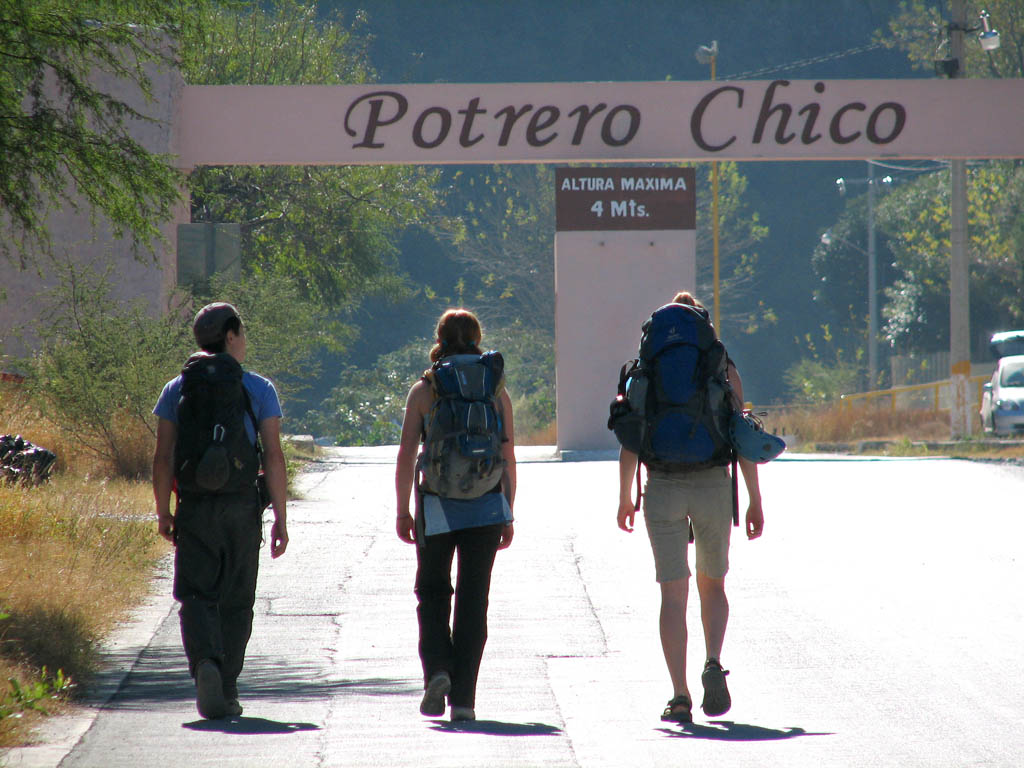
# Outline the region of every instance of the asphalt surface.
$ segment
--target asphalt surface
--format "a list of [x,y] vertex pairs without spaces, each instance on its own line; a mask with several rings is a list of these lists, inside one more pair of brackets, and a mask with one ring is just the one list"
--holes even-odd
[[[289,552],[276,562],[264,551],[254,632],[240,686],[244,715],[233,721],[202,721],[184,663],[167,567],[156,577],[152,596],[111,643],[97,694],[74,715],[48,721],[37,746],[5,754],[8,766],[436,766],[593,767],[702,765],[800,768],[830,766],[1019,766],[1024,764],[1024,607],[1021,603],[1024,469],[949,460],[853,460],[793,455],[761,468],[766,521],[764,538],[750,543],[735,528],[728,588],[733,611],[723,656],[734,704],[729,714],[683,726],[660,723],[659,714],[671,692],[657,636],[658,593],[645,531],[624,534],[615,527],[616,471],[613,461],[552,462],[549,449],[521,448],[515,542],[499,556],[493,576],[489,642],[480,674],[476,723],[458,724],[418,715],[421,681],[416,649],[413,548],[393,535],[393,449],[339,449],[301,478],[304,498],[289,505]],[[691,689],[698,693],[703,644],[694,588],[689,615]]]

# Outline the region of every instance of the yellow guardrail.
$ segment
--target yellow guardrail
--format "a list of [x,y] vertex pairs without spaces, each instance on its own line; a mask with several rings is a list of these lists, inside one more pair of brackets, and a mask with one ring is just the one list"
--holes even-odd
[[[940,396],[941,389],[950,385],[949,379],[922,384],[907,385],[874,391],[840,395],[840,401],[841,407],[852,408],[855,400],[863,400],[870,406],[872,399],[890,397],[890,406],[894,411],[896,407],[897,396],[901,394],[933,390],[933,410],[939,410]],[[982,398],[984,383],[990,380],[990,376],[983,375],[970,377],[968,381],[976,385],[977,391],[977,402],[980,407]]]

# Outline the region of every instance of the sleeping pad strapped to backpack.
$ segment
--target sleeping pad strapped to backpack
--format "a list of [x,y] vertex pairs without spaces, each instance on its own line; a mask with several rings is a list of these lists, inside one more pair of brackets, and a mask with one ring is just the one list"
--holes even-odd
[[674,303],[659,307],[643,325],[638,359],[627,362],[620,373],[618,395],[611,405],[608,425],[622,446],[637,454],[642,463],[656,470],[683,472],[731,464],[734,452],[729,441],[729,421],[734,409],[732,392],[727,379],[728,360],[724,346],[716,337],[705,309]]
[[423,449],[417,462],[422,476],[421,488],[428,493],[455,499],[473,499],[496,488],[501,479],[505,464],[501,454],[503,428],[496,404],[498,390],[503,378],[503,358],[498,352],[492,351],[482,355],[466,354],[445,357],[435,363],[428,375],[435,398],[426,422]]
[[175,477],[179,492],[198,494],[217,494],[240,493],[255,487],[259,466],[259,456],[245,429],[244,419],[251,406],[243,382],[243,369],[236,359],[227,353],[212,354],[201,352],[191,356],[182,370],[181,398],[179,402],[177,433],[174,454]]

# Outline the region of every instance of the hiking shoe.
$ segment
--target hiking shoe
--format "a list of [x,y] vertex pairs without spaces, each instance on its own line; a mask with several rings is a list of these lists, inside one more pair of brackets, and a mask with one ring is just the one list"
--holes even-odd
[[242,715],[243,709],[238,700],[239,699],[228,699],[226,702],[226,717],[239,717]]
[[704,690],[704,698],[701,706],[705,714],[709,716],[717,716],[727,713],[731,707],[731,699],[725,679],[729,672],[723,669],[718,659],[707,659],[701,678]]
[[212,659],[205,659],[197,665],[195,679],[197,694],[197,708],[200,715],[207,719],[218,719],[227,716],[227,703],[224,697],[221,676],[219,666]]
[[667,722],[684,723],[692,723],[692,704],[690,698],[685,694],[680,694],[669,701],[661,716],[661,720]]
[[445,713],[446,705],[445,699],[451,688],[451,680],[448,673],[442,671],[434,674],[430,679],[426,687],[420,706],[420,714],[431,716],[440,716]]
[[452,706],[450,716],[451,722],[468,721],[475,721],[476,717],[474,709],[469,707]]

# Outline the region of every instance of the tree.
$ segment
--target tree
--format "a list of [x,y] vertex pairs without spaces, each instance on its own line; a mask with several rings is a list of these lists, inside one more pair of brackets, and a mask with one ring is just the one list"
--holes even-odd
[[150,249],[160,236],[158,225],[171,217],[172,208],[179,199],[180,176],[163,157],[149,153],[132,135],[132,123],[152,121],[120,96],[105,92],[93,76],[100,70],[135,86],[147,100],[151,98],[150,68],[172,65],[175,53],[172,39],[163,30],[182,27],[192,29],[192,16],[182,4],[157,0],[0,0],[0,219],[10,228],[11,236],[0,239],[0,254],[25,266],[33,253],[51,251],[45,213],[51,207],[84,205],[107,219],[116,237],[129,237],[136,253]]
[[[771,325],[776,322],[775,312],[760,298],[753,299],[758,256],[753,248],[768,236],[768,228],[761,224],[758,213],[750,211],[745,198],[748,185],[747,178],[741,174],[736,162],[719,162],[720,298],[722,305],[720,312],[723,324],[741,328],[747,335],[756,332],[762,323]],[[713,300],[713,234],[711,180],[710,163],[698,164],[697,247],[698,259],[697,292],[710,307]]]
[[[193,221],[241,222],[246,271],[259,276],[286,275],[298,286],[302,298],[331,308],[350,308],[356,300],[371,291],[401,292],[404,284],[394,272],[395,237],[408,226],[437,226],[441,220],[434,212],[442,199],[436,183],[440,172],[405,166],[363,167],[206,167],[195,170],[189,178]],[[182,74],[191,84],[331,84],[368,82],[374,75],[365,54],[366,39],[360,36],[361,16],[348,26],[337,12],[318,20],[315,6],[289,0],[269,6],[250,4],[241,9],[206,7],[201,23],[187,30],[183,40]]]
[[[949,181],[945,173],[920,178],[880,205],[879,224],[890,236],[899,277],[887,292],[886,333],[892,342],[907,351],[927,352],[947,346],[949,315]],[[1024,173],[1019,162],[984,162],[968,169],[968,245],[971,327],[987,333],[1024,323],[1021,310],[1021,279],[1024,274],[1024,202]],[[983,4],[967,3],[967,17],[973,25],[983,7],[991,14],[991,23],[1001,34],[1001,47],[995,51],[985,51],[971,40],[967,41],[963,74],[968,77],[1021,77],[1024,73],[1024,2],[1020,0],[992,0]],[[901,3],[887,30],[876,32],[876,39],[904,51],[915,67],[931,70],[936,59],[948,56],[948,20],[943,17],[943,8],[918,0]],[[979,352],[980,335],[975,335],[972,346]]]
[[[948,288],[950,236],[948,175],[936,172],[893,192],[878,207],[878,225],[887,233],[899,276],[887,291],[885,335],[900,349],[909,352],[929,352],[945,347],[949,322]],[[986,334],[1024,324],[1024,167],[1012,162],[990,162],[968,169],[968,253],[971,297],[970,325]]]
[[284,275],[258,276],[249,274],[235,282],[216,275],[209,286],[209,293],[194,303],[198,304],[216,301],[228,301],[237,307],[245,323],[248,341],[246,366],[271,378],[292,413],[312,383],[322,372],[318,355],[323,351],[337,351],[352,338],[352,329],[330,319],[326,310],[312,302],[304,300],[297,280]]
[[[551,166],[494,166],[487,169],[462,170],[453,181],[455,187],[451,200],[453,211],[461,211],[467,235],[458,242],[456,260],[466,264],[480,284],[469,296],[497,299],[497,309],[488,310],[506,323],[514,320],[529,326],[553,329],[554,283],[552,251],[555,232],[554,172]],[[734,162],[720,162],[720,255],[723,277],[720,285],[725,318],[752,333],[760,322],[773,316],[762,303],[750,301],[757,255],[752,249],[768,232],[743,199],[748,184]],[[712,295],[712,242],[710,180],[710,165],[699,165],[697,225],[698,285],[694,287],[709,303]]]
[[[969,42],[965,47],[965,77],[1021,77],[1024,73],[1024,3],[1019,0],[986,0],[982,3],[967,2],[967,16],[973,26],[977,26],[978,14],[983,8],[990,13],[992,25],[1000,32],[1001,46],[995,51],[984,51],[981,46]],[[875,32],[875,39],[889,47],[904,51],[914,67],[931,72],[934,67],[934,61],[950,55],[948,44],[949,12],[925,0],[905,0],[899,4],[899,10],[888,23],[887,29]]]
[[549,166],[494,165],[489,167],[461,169],[453,175],[449,209],[453,215],[460,215],[466,233],[456,238],[453,259],[468,268],[468,274],[461,275],[455,291],[463,304],[466,299],[480,305],[481,319],[501,327],[517,321],[530,328],[553,334],[554,318],[554,279],[553,256],[555,204],[553,167]]
[[[867,240],[867,193],[846,199],[844,207],[836,222],[828,229],[828,237],[818,243],[812,254],[811,263],[816,279],[813,297],[816,304],[822,309],[839,347],[853,354],[858,352],[866,353],[868,326],[867,255],[869,248]],[[884,266],[892,261],[886,236],[876,228],[876,262],[879,266],[879,286],[885,288],[887,282],[884,278],[892,271]]]
[[140,302],[125,305],[112,298],[113,268],[98,269],[95,265],[80,265],[56,257],[53,272],[58,282],[44,301],[44,319],[39,328],[42,346],[26,366],[40,409],[51,422],[85,452],[105,460],[116,473],[129,478],[148,475],[156,426],[150,410],[163,384],[178,372],[194,344],[190,327],[181,310],[154,319]]

